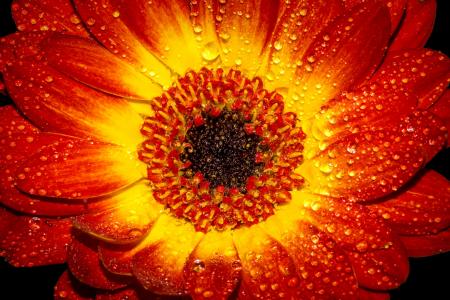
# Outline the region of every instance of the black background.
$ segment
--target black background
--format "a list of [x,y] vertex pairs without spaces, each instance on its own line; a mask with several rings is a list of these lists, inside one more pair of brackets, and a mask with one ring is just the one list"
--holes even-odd
[[[450,299],[450,252],[433,257],[416,259],[411,259],[411,271],[407,282],[397,289],[391,292],[392,300],[415,299],[446,300]],[[0,300],[25,299],[45,300],[52,299],[54,283],[66,267],[61,265],[45,267],[30,268],[13,268],[0,259]],[[450,37],[450,0],[438,0],[438,12],[434,31],[427,45],[428,48],[439,50],[450,56],[450,51],[449,47]],[[16,31],[10,13],[10,4],[12,0],[0,0],[0,36]],[[449,179],[450,173],[450,150],[444,150],[427,166],[445,174]]]

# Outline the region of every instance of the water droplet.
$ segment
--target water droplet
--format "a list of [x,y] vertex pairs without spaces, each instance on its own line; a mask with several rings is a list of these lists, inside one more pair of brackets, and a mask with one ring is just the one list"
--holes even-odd
[[282,49],[283,46],[282,46],[281,42],[277,41],[273,44],[274,49],[278,51]]
[[118,18],[120,16],[120,12],[118,11],[114,11],[112,14],[112,15],[114,18]]
[[211,42],[211,43],[206,44],[201,54],[203,59],[209,62],[215,61],[219,56],[220,54],[218,49],[215,43]]

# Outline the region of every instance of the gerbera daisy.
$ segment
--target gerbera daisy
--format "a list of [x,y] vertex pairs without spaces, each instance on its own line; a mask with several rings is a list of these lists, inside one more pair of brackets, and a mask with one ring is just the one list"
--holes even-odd
[[137,0],[17,0],[11,5],[18,32],[0,39],[0,67],[3,83],[14,104],[0,107],[0,148],[1,254],[14,266],[37,266],[67,262],[68,269],[55,286],[55,299],[154,299],[171,296],[199,299],[386,299],[389,291],[404,283],[408,274],[408,256],[426,256],[450,250],[449,182],[439,173],[422,169],[448,142],[449,99],[450,61],[443,53],[422,48],[432,30],[436,1],[402,0],[308,0],[294,1],[260,0],[149,1]]

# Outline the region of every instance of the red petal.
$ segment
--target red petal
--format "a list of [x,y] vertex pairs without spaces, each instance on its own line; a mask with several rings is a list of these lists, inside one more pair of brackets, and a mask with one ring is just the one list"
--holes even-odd
[[81,21],[74,9],[70,0],[18,0],[14,0],[12,7],[12,11],[13,17],[19,31],[57,31],[84,36],[88,36],[88,34],[81,23]]
[[184,267],[184,273],[186,280],[186,286],[190,294],[193,299],[227,299],[233,292],[239,281],[241,273],[241,266],[230,232],[221,232],[210,231],[206,235],[200,242],[191,254]]
[[68,253],[68,265],[71,272],[79,281],[92,287],[100,289],[115,290],[127,285],[125,279],[116,275],[111,274],[104,270],[99,259],[97,251],[97,242],[86,237],[86,236],[76,233],[74,235],[72,243],[69,248]]
[[282,209],[272,218],[267,220],[263,225],[264,229],[285,247],[295,264],[299,278],[298,283],[294,281],[290,283],[297,286],[302,299],[321,299],[326,295],[333,299],[355,299],[357,291],[357,283],[352,266],[346,255],[326,233],[320,231],[312,225],[305,223],[305,219],[300,215],[297,207],[287,207]]
[[221,58],[225,66],[241,68],[251,74],[258,70],[261,64],[263,52],[269,42],[277,21],[281,0],[259,0],[249,1],[229,0],[225,1],[213,0],[213,11],[217,29],[223,51]]
[[446,128],[433,116],[425,112],[416,112],[403,120],[397,128],[391,128],[368,130],[345,136],[327,147],[314,158],[306,160],[300,169],[301,173],[309,183],[314,192],[329,195],[346,197],[356,201],[367,201],[378,198],[397,190],[403,185],[427,162],[441,149],[446,140]]
[[364,206],[333,199],[310,195],[298,192],[292,196],[303,204],[299,209],[304,210],[308,220],[322,231],[326,233],[336,241],[337,246],[344,250],[350,260],[357,279],[360,285],[370,289],[383,290],[395,288],[405,281],[409,270],[407,257],[401,244],[388,226],[384,223],[382,219],[371,213]]
[[141,250],[134,255],[132,263],[134,276],[139,280],[143,287],[157,294],[174,295],[180,295],[185,294],[184,266],[189,256],[203,235],[202,233],[196,232],[191,223],[182,223],[173,217],[162,214],[154,226],[146,239],[137,246]]
[[53,144],[43,149],[26,160],[16,173],[18,188],[27,193],[34,195],[72,199],[83,199],[101,196],[112,193],[135,182],[140,179],[139,164],[123,147],[115,145],[74,139]]
[[[147,50],[144,45],[127,26],[120,17],[121,13],[116,5],[110,0],[74,0],[75,5],[86,26],[95,37],[99,41],[111,52],[121,58],[129,62],[139,70],[144,70],[146,74],[150,75],[158,82],[166,86],[171,85],[171,74],[168,68]],[[129,7],[137,12],[139,8],[128,3]],[[139,23],[142,28],[146,28],[143,23]],[[142,21],[140,16],[137,18]]]
[[98,248],[99,256],[101,260],[103,265],[109,272],[120,275],[132,275],[132,259],[134,255],[138,250],[135,250],[135,245],[114,245],[102,242],[100,242]]
[[91,234],[97,238],[114,243],[132,243],[141,240],[156,220],[160,213],[164,208],[153,199],[151,190],[144,182],[131,187],[117,195],[105,200],[105,205],[99,208],[94,212],[76,217],[74,222],[74,226],[81,230]]
[[15,186],[14,175],[22,161],[46,145],[51,144],[67,138],[56,134],[41,133],[18,113],[11,105],[0,107],[0,146],[0,164],[1,168],[0,175],[0,202],[5,205],[15,210],[35,215],[58,216],[78,214],[86,210],[85,204],[70,204],[59,202],[49,202],[44,200],[31,197],[18,191]]
[[343,136],[352,133],[357,132],[368,126],[386,126],[386,124],[396,124],[402,118],[413,112],[417,104],[417,96],[388,88],[384,85],[377,82],[369,85],[365,85],[355,91],[347,92],[328,102],[322,107],[320,113],[316,114],[310,125],[311,129],[305,126],[303,127],[309,131],[314,138],[314,140],[306,142],[311,144],[312,150],[316,151],[318,145],[316,141],[330,143],[337,140]]
[[359,298],[357,299],[364,300],[388,300],[390,299],[390,295],[387,293],[379,293],[363,289],[359,289]]
[[[444,94],[430,109],[431,112],[435,115],[439,117],[444,123],[447,129],[447,132],[450,128],[450,93],[448,89],[444,92]],[[449,147],[450,145],[450,135],[448,135],[447,147]]]
[[303,57],[297,70],[299,84],[289,91],[289,101],[295,111],[307,118],[316,113],[325,101],[333,98],[341,92],[358,83],[364,81],[365,77],[370,74],[381,61],[390,35],[390,23],[388,9],[377,1],[372,2],[357,7],[328,25],[316,38]]
[[34,124],[46,131],[55,132],[81,137],[95,138],[109,142],[113,142],[126,145],[133,149],[142,139],[139,131],[142,124],[142,119],[132,108],[126,100],[97,92],[83,85],[60,74],[43,63],[30,59],[26,59],[22,61],[17,61],[5,71],[4,76],[10,95],[24,114],[32,120]]
[[419,48],[423,47],[431,34],[433,29],[436,12],[436,0],[407,0],[405,16],[401,24],[399,31],[390,47],[390,51],[402,49]]
[[17,59],[22,59],[30,56],[34,56],[39,53],[40,49],[39,44],[46,38],[50,35],[50,33],[44,32],[27,32],[23,33],[17,32],[0,38],[0,70],[3,72],[6,66],[13,64]]
[[10,228],[6,236],[1,242],[1,248],[5,250],[5,256],[7,261],[11,264],[17,267],[28,267],[64,263],[66,260],[66,249],[71,240],[70,234],[71,224],[71,220],[67,219],[63,219],[59,220],[34,217],[20,217]]
[[[144,299],[139,297],[138,293],[133,289],[126,289],[122,290],[116,291],[110,293],[100,294],[98,293],[95,298],[97,300],[137,300]],[[148,299],[152,299],[154,298],[150,298]]]
[[119,96],[134,99],[152,99],[162,93],[161,87],[136,70],[130,65],[108,51],[92,40],[78,37],[63,35],[54,36],[47,41],[44,47],[45,55],[54,68],[70,77],[102,91]]
[[406,248],[408,256],[413,257],[421,257],[430,256],[450,251],[450,229],[447,229],[436,234],[420,236],[401,236],[401,240]]
[[72,278],[71,274],[66,270],[60,277],[57,282],[54,289],[54,300],[94,300],[94,291],[78,282],[76,279]]
[[[269,50],[269,73],[265,73],[266,77],[273,76],[266,83],[271,87],[278,87],[282,86],[287,87],[291,85],[294,78],[295,69],[297,60],[301,59],[306,51],[314,40],[315,36],[330,22],[343,11],[341,1],[313,0],[305,0],[303,1],[289,1],[283,2],[283,13],[279,19],[272,37],[271,46]],[[259,72],[268,72],[268,70],[264,69]]]
[[[393,33],[396,29],[403,16],[406,5],[407,0],[381,0],[381,2],[385,3],[385,4],[389,10],[391,19],[391,33]],[[358,5],[367,1],[368,0],[341,0],[345,3],[344,4],[347,9],[350,9]]]
[[445,177],[434,171],[427,171],[409,185],[405,186],[405,190],[385,201],[373,205],[369,205],[368,208],[384,218],[397,233],[409,235],[422,235],[431,233],[435,233],[450,226],[450,183]]
[[376,82],[388,88],[398,92],[403,91],[416,95],[419,100],[418,104],[419,108],[425,109],[432,105],[443,93],[446,89],[450,81],[450,61],[443,53],[425,49],[417,49],[398,52],[393,52],[386,60],[371,80],[371,82]]
[[[7,209],[2,207],[0,207],[0,240],[4,240],[10,229],[20,218]],[[4,256],[3,251],[5,249],[0,249],[0,254],[3,254],[0,256]]]
[[233,239],[241,261],[242,267],[242,277],[239,294],[240,298],[245,299],[276,299],[281,294],[290,299],[300,299],[300,290],[298,286],[300,279],[295,266],[294,262],[284,247],[278,242],[272,238],[257,226],[249,228],[244,228],[234,231]]

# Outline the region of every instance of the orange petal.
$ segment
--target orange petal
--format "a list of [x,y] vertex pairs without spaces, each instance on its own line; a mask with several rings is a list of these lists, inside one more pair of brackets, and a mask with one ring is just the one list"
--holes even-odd
[[132,243],[141,240],[156,220],[163,207],[153,199],[151,190],[146,183],[139,183],[112,197],[104,201],[106,202],[105,207],[100,207],[95,211],[75,218],[74,223],[75,227],[92,235],[97,238],[113,243]]
[[21,216],[10,228],[4,239],[1,242],[1,247],[5,252],[5,258],[11,264],[17,267],[29,267],[64,263],[66,260],[66,249],[71,240],[70,234],[71,224],[71,219],[50,219],[34,217],[29,217]]
[[424,46],[432,32],[436,13],[436,0],[407,0],[405,15],[398,32],[390,47],[390,51],[393,51],[401,49],[405,49],[420,48]]
[[13,17],[19,31],[53,31],[64,32],[77,35],[88,36],[87,32],[81,23],[81,21],[74,9],[70,0],[14,0],[12,7],[12,11]]
[[[403,16],[406,5],[407,0],[381,0],[387,7],[389,9],[391,20],[391,34],[395,31]],[[344,3],[346,9],[350,9],[360,4],[365,2],[367,0],[342,0]]]
[[112,290],[118,289],[127,285],[125,278],[108,273],[102,266],[97,253],[97,241],[90,239],[86,236],[79,233],[75,232],[73,236],[73,240],[68,250],[68,257],[67,261],[70,272],[81,282],[95,288],[101,289]]
[[[154,56],[150,52],[146,47],[127,26],[123,21],[123,16],[120,17],[121,13],[118,8],[112,0],[73,0],[76,8],[91,34],[111,52],[119,57],[130,63],[139,70],[141,70],[156,81],[164,86],[169,86],[171,83],[171,74],[169,69]],[[134,6],[129,3],[129,7],[138,11],[138,7]],[[142,20],[140,16],[138,19]]]
[[132,263],[133,273],[143,287],[157,294],[176,295],[181,295],[186,293],[184,274],[184,266],[189,256],[203,235],[202,233],[196,232],[192,224],[176,219],[173,217],[162,214],[145,240],[137,247],[141,249],[134,255]]
[[352,265],[359,284],[370,289],[383,290],[395,288],[405,281],[409,270],[407,257],[402,245],[390,228],[386,225],[382,219],[369,211],[364,206],[354,203],[317,196],[302,192],[294,192],[293,198],[301,204],[298,211],[302,211],[309,222],[331,237],[347,255]]
[[356,7],[351,11],[331,22],[315,39],[299,63],[296,80],[300,83],[289,90],[288,107],[302,116],[303,119],[307,119],[318,111],[321,105],[327,100],[332,98],[352,86],[363,81],[367,75],[371,75],[371,73],[380,62],[383,56],[390,34],[390,22],[388,9],[377,1],[371,1]]
[[263,225],[264,230],[282,244],[294,261],[299,278],[299,282],[293,281],[290,283],[297,286],[302,299],[321,299],[326,295],[333,299],[355,299],[357,292],[357,282],[353,272],[352,266],[346,255],[332,239],[327,236],[326,232],[322,232],[307,222],[301,215],[297,207],[286,207],[281,210],[273,217],[268,219]]
[[293,260],[289,255],[286,249],[278,242],[267,234],[259,226],[254,226],[250,228],[244,228],[234,231],[233,239],[242,265],[242,278],[240,286],[239,297],[243,299],[276,299],[281,294],[290,299],[299,299],[301,295],[298,286],[300,279]]
[[268,43],[270,42],[271,36],[276,24],[280,7],[280,0],[259,0],[249,1],[229,0],[225,1],[217,0],[212,1],[214,17],[216,21],[217,32],[219,36],[221,46],[223,50],[221,57],[223,64],[228,67],[236,67],[244,70],[248,74],[254,74],[260,67],[262,56]]
[[191,254],[184,267],[184,273],[186,280],[186,286],[190,294],[193,299],[209,299],[226,300],[235,289],[239,281],[241,273],[241,266],[232,238],[230,231],[223,232],[209,231],[196,247]]
[[304,54],[314,40],[315,36],[330,22],[340,15],[343,9],[340,1],[312,0],[304,0],[302,1],[289,1],[283,2],[283,13],[280,17],[272,37],[269,52],[269,70],[264,69],[259,72],[268,79],[267,83],[269,87],[288,87],[293,84],[295,70],[297,66],[296,62],[303,57]]
[[37,153],[28,158],[21,166],[16,173],[17,187],[23,191],[32,195],[73,199],[83,199],[97,197],[113,193],[139,180],[141,176],[139,169],[140,163],[125,149],[120,146],[97,142],[73,139],[56,143],[42,149]]
[[417,112],[403,119],[397,127],[380,129],[366,130],[346,136],[327,146],[313,158],[305,161],[300,168],[300,172],[310,184],[310,189],[321,194],[346,197],[356,201],[367,201],[375,199],[397,190],[409,180],[427,162],[440,150],[447,140],[445,128],[440,121],[430,114],[425,112]]
[[126,100],[97,92],[65,76],[49,67],[45,63],[36,61],[32,59],[24,59],[16,62],[5,71],[4,77],[8,90],[13,100],[24,114],[31,119],[34,124],[47,131],[88,138],[93,138],[119,144],[126,145],[134,150],[136,145],[142,140],[139,130],[142,124],[142,119],[132,108]]
[[47,145],[67,138],[59,135],[46,133],[41,133],[18,113],[11,105],[0,107],[0,142],[2,146],[0,150],[0,202],[5,205],[15,210],[29,214],[51,216],[58,216],[71,215],[83,212],[86,208],[85,205],[79,203],[71,205],[60,202],[49,202],[42,199],[34,198],[20,192],[15,186],[14,175],[21,163],[28,157]]
[[406,248],[408,256],[413,257],[419,257],[430,256],[450,251],[450,230],[448,229],[432,235],[416,236],[401,236],[401,240]]
[[408,92],[417,96],[419,100],[418,107],[424,109],[432,105],[444,92],[450,82],[450,60],[442,53],[426,49],[415,49],[391,53],[374,76],[370,81],[372,83],[376,82],[384,86],[397,92],[403,91]]
[[385,201],[368,206],[368,208],[384,218],[397,233],[409,235],[422,235],[431,233],[435,233],[450,226],[450,183],[445,177],[434,171],[427,171],[409,185],[405,186],[405,190]]
[[94,300],[94,291],[88,287],[82,284],[72,277],[72,275],[66,270],[59,278],[54,288],[54,300]]
[[120,59],[94,41],[79,37],[63,35],[55,35],[46,42],[44,47],[45,55],[51,66],[70,77],[80,81],[92,87],[110,94],[122,97],[141,100],[145,99],[149,100],[161,94],[163,89],[126,62]]

